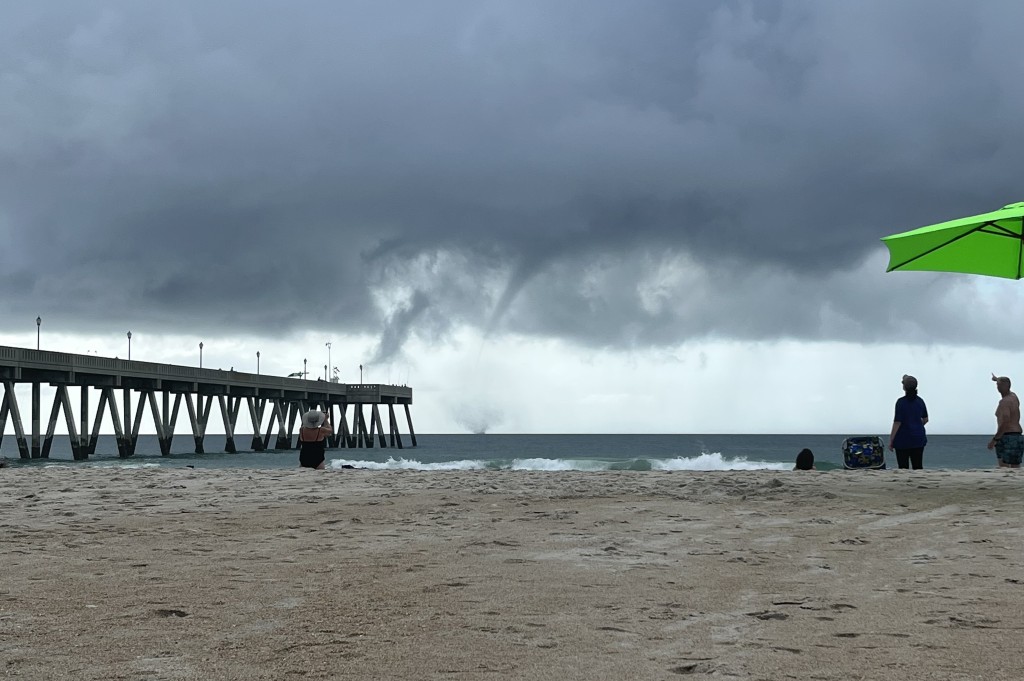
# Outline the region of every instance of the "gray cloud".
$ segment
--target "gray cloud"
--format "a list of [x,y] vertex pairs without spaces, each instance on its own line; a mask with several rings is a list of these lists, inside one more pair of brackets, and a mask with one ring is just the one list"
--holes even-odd
[[1019,70],[1006,53],[1024,9],[1014,3],[906,2],[590,2],[307,2],[290,6],[267,2],[85,2],[11,3],[0,13],[0,271],[0,319],[14,327],[41,312],[73,329],[144,323],[149,329],[280,334],[316,326],[380,334],[377,362],[395,357],[411,333],[441,338],[454,325],[568,338],[587,345],[622,347],[668,344],[692,337],[767,337],[884,339],[907,323],[954,342],[993,342],[991,333],[963,329],[961,310],[914,300],[959,300],[956,278],[848,277],[879,249],[878,237],[938,220],[984,211],[1020,198],[1017,167],[1024,140]]
[[407,304],[400,307],[386,320],[379,344],[372,358],[370,363],[386,363],[395,357],[408,338],[412,330],[412,326],[429,305],[428,297],[421,291],[415,291]]

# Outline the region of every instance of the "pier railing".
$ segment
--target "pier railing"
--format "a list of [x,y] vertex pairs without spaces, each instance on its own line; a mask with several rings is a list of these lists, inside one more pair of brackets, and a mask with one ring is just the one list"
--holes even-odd
[[349,384],[242,372],[233,370],[213,369],[40,350],[0,346],[0,379],[28,383],[35,377],[47,378],[59,375],[67,385],[119,385],[124,378],[131,379],[135,388],[139,380],[151,381],[153,389],[163,389],[162,382],[201,384],[205,386],[222,386],[226,395],[244,388],[265,397],[274,392],[313,393],[349,398],[349,402],[360,400],[369,403],[391,401],[402,404],[412,402],[412,388],[385,384]]

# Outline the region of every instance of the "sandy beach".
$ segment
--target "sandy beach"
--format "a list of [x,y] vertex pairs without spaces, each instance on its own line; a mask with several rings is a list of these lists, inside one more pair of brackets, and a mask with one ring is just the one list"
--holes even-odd
[[650,679],[1021,679],[1024,675],[1019,649],[1024,623],[1024,475],[1005,471],[964,471],[635,473],[287,471],[36,467],[1,469],[0,667],[6,677],[26,679]]

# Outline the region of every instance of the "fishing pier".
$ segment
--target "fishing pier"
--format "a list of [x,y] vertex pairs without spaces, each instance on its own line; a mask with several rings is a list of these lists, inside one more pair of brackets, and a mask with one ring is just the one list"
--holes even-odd
[[[378,384],[348,384],[101,357],[0,346],[0,382],[4,388],[0,407],[0,445],[10,419],[21,459],[48,458],[58,421],[63,411],[74,460],[85,460],[94,454],[107,409],[120,458],[133,457],[146,409],[150,412],[162,456],[171,454],[175,427],[182,402],[187,410],[196,453],[203,453],[207,429],[214,403],[218,406],[226,438],[223,451],[237,453],[236,439],[240,437],[237,426],[244,401],[251,426],[251,451],[292,450],[297,447],[297,423],[306,410],[317,408],[328,414],[336,432],[327,439],[329,448],[373,448],[375,439],[381,447],[404,447],[396,407],[403,408],[411,444],[417,446],[411,415],[412,388]],[[31,386],[31,434],[27,437],[15,387],[24,383]],[[41,394],[44,383],[56,388],[44,435],[42,428]],[[387,407],[388,427],[386,432],[380,413]],[[79,398],[79,412],[74,413],[72,396]],[[90,410],[90,396],[98,396],[94,410]]]

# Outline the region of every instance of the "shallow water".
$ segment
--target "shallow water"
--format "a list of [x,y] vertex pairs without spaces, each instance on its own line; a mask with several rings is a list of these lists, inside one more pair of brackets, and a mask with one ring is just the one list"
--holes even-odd
[[[409,436],[403,436],[404,448],[329,449],[327,457],[330,466],[352,465],[366,468],[432,470],[491,469],[543,470],[705,470],[790,469],[798,451],[806,446],[814,452],[818,469],[842,468],[842,443],[847,435],[592,435],[466,435],[417,435],[418,446],[413,448]],[[297,466],[297,452],[290,450],[224,453],[224,435],[207,435],[204,445],[208,453],[194,455],[192,437],[187,434],[174,437],[171,456],[161,457],[156,435],[140,435],[135,457],[119,460],[114,436],[101,436],[96,453],[88,462],[73,462],[67,436],[55,436],[49,460],[20,461],[14,436],[7,433],[0,444],[0,454],[11,465],[43,465],[61,463],[80,465],[133,466],[190,466],[206,468],[291,468]],[[995,456],[985,448],[988,435],[931,435],[924,456],[925,468],[960,469],[993,468]],[[237,435],[236,446],[246,446],[252,436]],[[887,466],[895,467],[895,455],[887,453]]]

